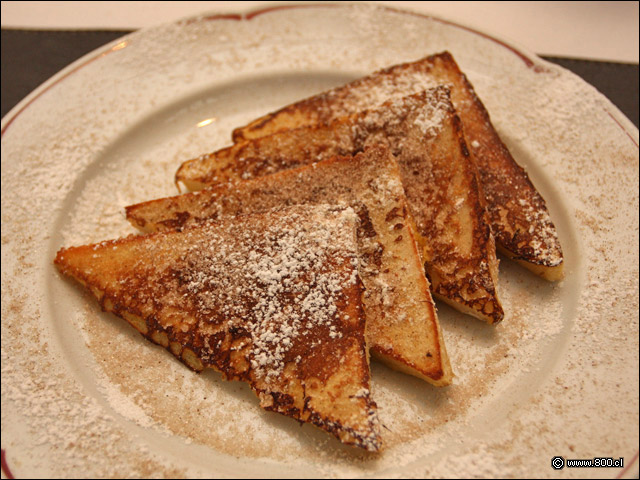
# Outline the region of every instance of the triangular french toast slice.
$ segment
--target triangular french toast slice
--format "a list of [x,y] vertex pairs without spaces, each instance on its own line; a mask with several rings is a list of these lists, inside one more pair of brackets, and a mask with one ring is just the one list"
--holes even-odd
[[301,126],[327,122],[358,111],[375,107],[392,98],[401,97],[438,85],[450,86],[452,102],[462,121],[466,140],[477,166],[487,203],[488,216],[499,250],[528,269],[548,280],[555,281],[563,278],[563,254],[557,234],[544,200],[530,180],[525,170],[516,162],[492,125],[489,114],[470,83],[448,51],[413,62],[395,65],[345,85],[300,101],[257,119],[233,131],[233,141],[238,142]]
[[165,347],[188,366],[197,371],[213,367],[227,379],[245,381],[258,396],[262,407],[319,427],[338,437],[342,442],[376,452],[381,445],[376,406],[370,395],[370,375],[365,337],[365,317],[361,302],[362,289],[358,271],[356,233],[357,217],[352,210],[333,206],[294,206],[283,210],[197,224],[178,231],[173,230],[59,250],[55,260],[58,270],[81,283],[96,296],[103,309],[124,318],[148,339]]
[[339,203],[351,206],[359,215],[358,242],[361,278],[365,288],[364,302],[370,347],[373,355],[395,368],[439,386],[451,383],[452,374],[441,331],[415,240],[413,222],[408,211],[397,162],[384,146],[372,146],[354,157],[336,157],[316,164],[240,182],[220,185],[196,192],[137,204],[126,208],[127,217],[133,225],[145,231],[181,227],[198,221],[271,209],[280,205],[330,203]]
[[440,87],[388,102],[379,108],[360,112],[331,122],[288,130],[240,143],[184,163],[177,172],[176,179],[194,190],[210,184],[255,177],[311,163],[337,155],[354,154],[375,143],[387,144],[398,160],[410,210],[415,219],[424,253],[425,267],[430,279],[433,294],[459,310],[491,323],[500,322],[504,315],[497,293],[498,265],[494,243],[484,206],[484,200],[474,164],[469,157],[460,122],[450,102],[448,88]]

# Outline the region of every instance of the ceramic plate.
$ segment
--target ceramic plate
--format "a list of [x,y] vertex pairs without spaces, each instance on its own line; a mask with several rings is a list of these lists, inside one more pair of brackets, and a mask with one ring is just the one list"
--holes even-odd
[[[322,6],[317,4],[263,10],[243,15],[208,15],[134,33],[89,54],[42,85],[2,120],[2,427],[3,475],[77,477],[383,477],[558,476],[551,459],[564,457],[563,476],[637,476],[638,436],[638,130],[604,97],[573,74],[545,62],[518,46],[442,20],[376,6]],[[500,291],[507,318],[493,327],[439,305],[439,314],[456,377],[452,386],[440,389],[373,363],[373,393],[378,404],[386,450],[374,457],[341,445],[326,433],[262,409],[246,384],[224,382],[216,373],[194,374],[161,348],[146,342],[121,319],[102,313],[92,299],[56,273],[51,261],[60,247],[99,241],[134,233],[122,214],[125,205],[176,193],[172,175],[182,161],[229,144],[231,130],[270,110],[392,64],[413,60],[445,50],[451,51],[485,103],[502,138],[546,199],[566,254],[566,279],[557,284],[546,283],[504,259],[500,267]],[[598,463],[624,465],[592,469],[571,467],[569,460],[596,458]]]

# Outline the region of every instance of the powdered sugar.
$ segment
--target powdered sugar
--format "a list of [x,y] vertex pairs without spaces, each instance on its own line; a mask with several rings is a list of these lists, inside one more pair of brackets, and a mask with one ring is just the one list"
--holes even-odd
[[[534,255],[539,258],[543,265],[554,266],[561,264],[563,260],[563,256],[557,232],[547,210],[535,207],[531,204],[532,198],[520,198],[518,202],[521,206],[526,217],[531,223],[528,233],[532,236],[530,243]],[[534,225],[539,227],[535,229]]]
[[421,110],[419,115],[416,117],[415,122],[420,128],[424,136],[433,137],[437,136],[441,128],[442,123],[449,113],[451,108],[450,104],[440,97],[436,97],[439,101],[436,103],[428,103],[425,108]]
[[[225,329],[246,329],[250,336],[250,362],[256,377],[270,382],[279,381],[292,348],[325,327],[330,338],[343,337],[335,318],[345,288],[356,286],[355,213],[346,209],[337,219],[340,230],[323,226],[329,221],[318,215],[314,216],[315,230],[308,231],[309,219],[295,213],[286,218],[287,224],[280,220],[263,226],[265,230],[258,236],[250,229],[238,229],[239,236],[227,231],[225,225],[214,225],[204,241],[199,233],[190,243],[185,261],[189,268],[182,274],[186,287],[185,295],[193,296],[195,306],[202,314],[222,316],[228,319]],[[347,263],[348,269],[330,270],[328,266],[346,254],[353,256]],[[219,356],[216,345],[201,354],[204,359]]]

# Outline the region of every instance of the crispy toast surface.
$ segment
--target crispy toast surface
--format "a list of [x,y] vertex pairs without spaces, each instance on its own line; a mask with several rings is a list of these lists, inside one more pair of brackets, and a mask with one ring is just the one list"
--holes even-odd
[[410,210],[415,219],[427,271],[434,295],[461,311],[491,323],[499,322],[505,317],[497,293],[498,262],[496,258],[495,244],[485,210],[485,199],[478,181],[476,169],[466,146],[460,121],[451,104],[447,87],[440,86],[433,89],[390,101],[377,108],[342,117],[327,124],[318,124],[280,132],[240,143],[184,163],[177,172],[176,179],[194,190],[205,185],[251,178],[310,163],[337,155],[354,154],[373,144],[386,144],[397,158]]
[[489,114],[470,83],[448,51],[416,61],[393,66],[345,85],[303,100],[266,115],[232,132],[235,143],[289,129],[319,123],[325,123],[360,110],[372,108],[393,97],[404,96],[438,85],[448,85],[451,89],[452,102],[462,121],[466,138],[477,166],[487,203],[487,210],[498,248],[508,256],[535,273],[551,281],[563,278],[563,254],[557,234],[544,200],[533,185],[524,169],[518,165],[492,125]]
[[265,211],[281,205],[296,204],[337,203],[350,205],[359,215],[358,242],[361,275],[365,290],[364,300],[370,348],[373,354],[393,367],[439,386],[450,384],[453,375],[419,253],[397,163],[386,147],[372,146],[354,157],[335,157],[316,164],[240,182],[220,185],[196,192],[146,202],[126,208],[127,216],[132,224],[145,231],[169,228],[179,228],[195,222],[254,211]]
[[212,368],[222,373],[225,379],[246,381],[258,396],[262,407],[317,426],[333,434],[343,442],[374,451],[381,447],[376,408],[370,394],[370,379],[361,283],[358,273],[356,234],[357,216],[350,208],[319,206],[294,206],[278,211],[197,224],[178,231],[173,230],[59,250],[54,263],[61,272],[74,278],[95,295],[103,309],[124,318],[148,339],[163,346],[195,371]]

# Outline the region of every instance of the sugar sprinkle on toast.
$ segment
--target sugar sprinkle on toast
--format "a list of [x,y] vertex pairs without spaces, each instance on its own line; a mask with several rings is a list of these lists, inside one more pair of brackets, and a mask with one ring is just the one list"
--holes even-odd
[[84,285],[98,300],[103,309],[123,318],[148,339],[166,348],[193,370],[216,369],[227,379],[246,381],[259,398],[261,407],[319,427],[331,433],[345,443],[373,451],[380,450],[381,442],[375,402],[371,398],[364,311],[361,302],[362,288],[358,270],[356,235],[357,216],[348,207],[320,206],[295,206],[278,211],[201,223],[184,228],[59,250],[54,262],[60,271]]

